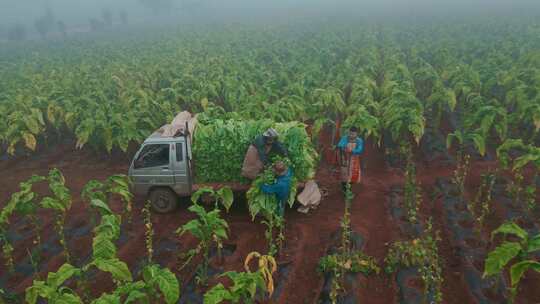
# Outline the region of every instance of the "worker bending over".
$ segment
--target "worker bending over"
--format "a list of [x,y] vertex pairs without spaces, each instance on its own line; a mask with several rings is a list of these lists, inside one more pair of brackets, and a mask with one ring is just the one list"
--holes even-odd
[[265,166],[270,164],[272,156],[280,156],[284,157],[287,156],[287,151],[283,144],[278,141],[279,134],[272,128],[270,128],[261,135],[258,136],[249,147],[244,159],[242,170],[242,176],[253,180],[262,172]]
[[261,161],[266,166],[271,160],[269,156],[274,155],[287,156],[287,151],[283,144],[278,141],[278,133],[274,128],[270,128],[261,135],[256,138],[253,143],[253,146],[255,146],[258,152],[259,157]]

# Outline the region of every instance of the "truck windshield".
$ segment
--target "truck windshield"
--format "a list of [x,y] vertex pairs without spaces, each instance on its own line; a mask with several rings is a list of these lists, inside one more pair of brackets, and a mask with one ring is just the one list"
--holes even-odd
[[136,169],[143,168],[155,167],[160,166],[169,166],[169,144],[149,144],[144,147],[133,165]]

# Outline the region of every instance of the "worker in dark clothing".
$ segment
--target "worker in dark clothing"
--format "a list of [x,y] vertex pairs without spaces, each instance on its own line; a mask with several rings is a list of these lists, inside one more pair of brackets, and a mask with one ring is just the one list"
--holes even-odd
[[292,176],[292,171],[288,168],[284,162],[279,161],[274,164],[273,170],[276,176],[276,180],[274,184],[263,184],[261,187],[261,191],[268,194],[275,194],[278,201],[278,205],[276,207],[277,214],[282,217],[284,216],[285,205],[289,198]]
[[287,151],[285,147],[277,140],[279,135],[275,129],[271,128],[266,130],[262,135],[257,137],[252,144],[256,149],[257,149],[260,161],[265,165],[269,164],[271,160],[269,156],[274,155],[287,156]]

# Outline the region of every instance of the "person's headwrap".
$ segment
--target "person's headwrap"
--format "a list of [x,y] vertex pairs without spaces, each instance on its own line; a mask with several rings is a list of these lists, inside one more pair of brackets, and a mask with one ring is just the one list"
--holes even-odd
[[271,138],[277,138],[279,136],[278,132],[274,129],[272,128],[270,128],[266,130],[263,134],[264,137]]

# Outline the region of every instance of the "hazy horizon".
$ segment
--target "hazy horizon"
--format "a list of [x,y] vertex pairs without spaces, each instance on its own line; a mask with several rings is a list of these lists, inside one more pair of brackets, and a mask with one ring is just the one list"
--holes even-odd
[[[481,15],[540,14],[540,1],[526,0],[513,1],[493,0],[446,1],[440,0],[346,0],[298,0],[294,1],[276,0],[272,1],[252,0],[230,0],[225,2],[217,0],[117,0],[113,1],[99,0],[23,0],[15,2],[8,0],[0,0],[0,25],[9,25],[18,24],[31,25],[49,10],[53,13],[54,17],[70,26],[87,25],[92,18],[101,19],[104,9],[112,13],[113,21],[117,24],[121,11],[126,13],[129,24],[143,25],[147,22],[173,21],[182,22],[213,22],[217,20],[238,21],[279,17],[287,18],[308,17],[363,16],[405,16],[436,17],[468,15],[472,14]],[[153,7],[147,3],[156,3]]]

